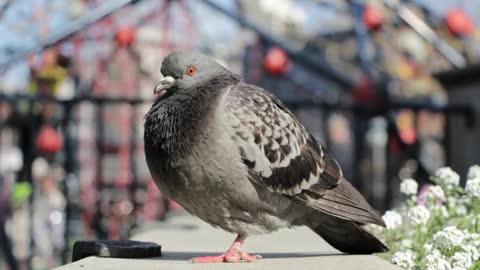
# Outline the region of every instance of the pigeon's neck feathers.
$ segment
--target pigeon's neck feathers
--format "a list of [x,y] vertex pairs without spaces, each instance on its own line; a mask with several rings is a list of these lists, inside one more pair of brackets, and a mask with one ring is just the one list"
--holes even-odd
[[163,159],[162,165],[166,159],[173,163],[187,156],[196,144],[206,140],[210,132],[211,125],[214,121],[215,111],[222,98],[228,91],[231,86],[235,85],[239,82],[239,78],[235,75],[226,79],[224,78],[215,78],[209,81],[209,83],[201,84],[193,88],[185,89],[179,89],[168,98],[156,102],[146,116],[145,121],[145,130],[144,134],[146,154],[152,157],[152,159]]

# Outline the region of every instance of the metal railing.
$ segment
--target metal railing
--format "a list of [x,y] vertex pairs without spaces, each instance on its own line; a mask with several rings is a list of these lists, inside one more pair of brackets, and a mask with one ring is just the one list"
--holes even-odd
[[[15,119],[23,118],[23,121],[7,121],[0,112],[0,135],[5,128],[16,129],[18,134],[23,138],[20,142],[23,154],[23,171],[17,174],[17,179],[30,183],[34,190],[38,184],[32,177],[32,163],[36,156],[42,156],[35,148],[35,137],[42,124],[47,123],[62,134],[64,147],[56,154],[57,161],[64,169],[65,175],[60,184],[65,201],[63,231],[64,245],[59,253],[63,263],[68,261],[70,249],[74,240],[87,237],[106,238],[125,238],[129,236],[128,232],[144,220],[139,213],[144,210],[148,192],[149,178],[141,180],[138,164],[144,163],[142,154],[143,149],[141,131],[143,115],[153,99],[101,97],[89,96],[76,97],[70,100],[60,100],[52,97],[14,96],[0,95],[0,109],[4,106],[9,106],[11,111],[8,117]],[[332,103],[317,101],[287,102],[287,104],[294,112],[299,109],[311,108],[321,110],[325,117],[317,121],[325,121],[331,113],[339,112],[348,114],[354,128],[377,116],[387,117],[392,112],[406,109],[416,112],[425,110],[441,113],[445,115],[461,115],[470,126],[474,125],[474,108],[467,105],[441,105],[399,102],[372,106],[361,104]],[[80,178],[82,165],[78,155],[82,149],[79,126],[87,123],[92,129],[95,152],[91,153],[95,168],[94,172],[92,190],[82,190],[78,188],[86,181],[93,180]],[[127,118],[120,124],[129,126],[127,139],[116,142],[117,146],[105,142],[106,127],[112,119],[105,118],[105,112],[109,110],[121,110],[127,108]],[[127,155],[130,175],[125,176],[130,181],[119,183],[118,174],[108,181],[103,156],[108,155]],[[362,186],[362,179],[359,167],[365,142],[365,130],[355,133],[353,138],[356,142],[352,151],[355,156],[353,178],[355,184]],[[168,203],[160,196],[149,204],[160,206],[154,219],[163,219],[168,209]],[[390,205],[393,199],[391,190],[387,187],[376,206],[383,203],[382,209]],[[83,111],[78,109],[88,103],[95,122],[89,123],[81,119]],[[36,244],[34,237],[33,226],[30,219],[30,265]],[[95,235],[78,235],[78,224],[83,224],[92,231]],[[34,191],[28,200],[30,217],[34,217],[33,206],[37,196]],[[382,185],[388,186],[388,181],[397,173],[387,168]],[[36,109],[49,106],[55,107],[56,114],[43,115],[44,111]],[[331,139],[326,127],[323,136],[327,147],[331,147]],[[95,192],[95,196],[82,197],[82,192]],[[448,161],[449,146],[443,142]],[[385,155],[388,164],[389,149],[387,146]],[[93,205],[95,209],[86,209],[86,204]],[[111,170],[121,171],[118,167],[112,165]],[[115,202],[117,195],[123,197]],[[121,144],[125,151],[119,151]],[[56,160],[51,154],[47,157]],[[94,202],[84,198],[92,198]],[[114,112],[114,119],[118,117]]]

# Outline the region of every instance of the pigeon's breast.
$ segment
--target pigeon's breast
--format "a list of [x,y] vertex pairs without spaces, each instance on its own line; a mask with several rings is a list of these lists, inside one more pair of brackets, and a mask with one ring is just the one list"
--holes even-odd
[[211,137],[204,143],[197,145],[191,155],[179,163],[177,169],[178,174],[177,185],[173,193],[174,198],[187,210],[210,224],[231,232],[254,234],[269,232],[291,224],[277,217],[276,213],[281,212],[292,203],[281,195],[271,193],[266,190],[259,190],[249,179],[248,169],[241,161],[241,157],[237,149],[233,147],[230,141],[229,131],[227,127],[218,126],[212,129]]
[[188,155],[173,161],[159,161],[163,166],[157,166],[156,172],[151,172],[157,184],[164,195],[176,201],[188,211],[210,224],[231,232],[242,232],[250,234],[264,233],[288,226],[290,223],[277,217],[276,213],[284,211],[292,202],[278,194],[272,194],[266,190],[258,189],[249,179],[249,170],[242,161],[240,153],[232,140],[233,129],[224,118],[225,114],[221,105],[208,128],[208,135],[192,145]]

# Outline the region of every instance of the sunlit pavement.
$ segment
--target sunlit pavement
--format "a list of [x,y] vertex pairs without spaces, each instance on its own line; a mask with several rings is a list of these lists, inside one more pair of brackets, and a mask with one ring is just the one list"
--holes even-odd
[[71,264],[57,268],[58,270],[77,269],[113,269],[117,270],[128,269],[142,270],[147,269],[167,269],[171,270],[182,269],[271,269],[279,270],[284,269],[300,269],[304,270],[311,269],[379,269],[386,270],[401,269],[378,257],[371,255],[344,255],[332,248],[319,237],[307,228],[286,229],[269,235],[255,236],[248,239],[245,244],[245,250],[251,253],[262,255],[263,259],[253,263],[240,263],[194,264],[188,261],[194,256],[219,253],[224,251],[232,242],[234,235],[213,228],[199,220],[186,215],[171,218],[167,223],[153,225],[141,230],[131,239],[143,241],[152,241],[162,245],[163,256],[158,258],[140,259],[124,259],[89,257]]

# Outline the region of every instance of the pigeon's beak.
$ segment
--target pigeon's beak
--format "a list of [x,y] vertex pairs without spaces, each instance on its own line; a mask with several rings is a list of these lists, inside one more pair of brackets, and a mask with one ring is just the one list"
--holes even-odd
[[154,95],[157,95],[161,96],[167,92],[168,88],[172,87],[175,82],[175,80],[174,78],[170,76],[167,76],[162,79],[161,80],[159,84],[155,87],[154,91]]

